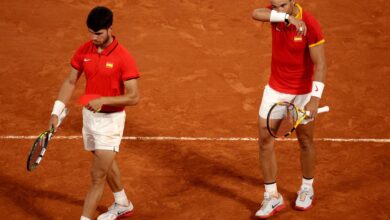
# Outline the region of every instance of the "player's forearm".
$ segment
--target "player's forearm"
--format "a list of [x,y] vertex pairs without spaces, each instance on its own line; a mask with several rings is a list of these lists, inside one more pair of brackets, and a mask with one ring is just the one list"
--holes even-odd
[[57,99],[65,104],[68,102],[72,95],[76,85],[74,84],[77,83],[72,81],[72,80],[67,79],[62,85],[59,92]]
[[137,104],[139,100],[139,95],[137,94],[124,94],[126,95],[119,96],[107,97],[103,97],[101,98],[104,105],[117,106],[132,106]]
[[326,63],[324,62],[320,62],[322,63],[319,63],[315,65],[314,74],[314,80],[312,81],[317,81],[322,82],[324,83],[326,75],[327,69]]
[[266,8],[258,8],[260,9],[255,9],[252,14],[252,18],[259,21],[268,22],[270,21],[271,11],[270,9]]

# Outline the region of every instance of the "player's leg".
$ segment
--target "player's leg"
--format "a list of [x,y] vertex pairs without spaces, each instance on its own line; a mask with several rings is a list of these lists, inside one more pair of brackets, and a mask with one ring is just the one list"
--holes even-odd
[[277,167],[276,156],[274,146],[274,139],[269,133],[266,126],[266,119],[260,117],[259,120],[259,140],[258,145],[259,143],[260,160],[263,176],[264,183],[267,184],[276,182]]
[[[260,209],[256,213],[257,218],[267,218],[273,215],[277,212],[282,210],[285,206],[283,201],[283,197],[278,193],[276,181],[277,169],[277,164],[275,151],[274,144],[274,139],[269,133],[267,129],[266,121],[267,115],[270,109],[273,104],[284,99],[282,94],[272,89],[267,85],[264,90],[263,97],[259,112],[259,142],[260,162],[263,175],[265,191],[264,194],[264,198]],[[273,122],[274,129],[277,129],[280,121],[276,120]]]
[[110,170],[108,173],[107,177],[107,181],[113,193],[114,198],[114,202],[108,209],[108,211],[102,214],[98,217],[98,220],[111,220],[123,217],[132,215],[134,207],[132,203],[128,199],[126,195],[125,191],[121,182],[121,180],[119,168],[116,162],[117,161],[114,161]]
[[296,132],[298,139],[300,147],[300,159],[303,176],[309,179],[314,177],[315,167],[315,161],[316,155],[313,138],[314,136],[314,129],[315,125],[314,121],[313,121],[305,125],[302,125],[298,126]]
[[121,181],[120,171],[118,166],[116,162],[116,160],[115,159],[112,165],[112,166],[107,175],[107,182],[110,187],[111,191],[112,191],[114,196],[115,202],[116,203],[123,206],[129,206],[130,201],[128,199],[125,192],[123,185]]
[[[302,173],[303,174],[301,187],[300,187],[296,201],[295,207],[300,210],[306,210],[312,207],[314,196],[313,182],[314,180],[315,168],[316,152],[314,142],[314,135],[315,121],[305,121],[303,125],[298,126],[296,132],[298,139],[300,147],[300,158]],[[296,104],[302,109],[310,99],[310,95],[302,95],[297,97]]]
[[316,155],[314,143],[313,139],[314,131],[314,121],[307,124],[299,126],[297,130],[297,136],[299,141],[300,147],[301,152],[300,153],[301,166],[303,175],[301,187],[300,187],[296,201],[295,206],[298,210],[306,210],[312,207],[314,199],[314,191],[313,186],[315,167],[315,161]]
[[106,150],[96,150],[93,155],[93,160],[91,172],[92,184],[89,190],[85,199],[83,210],[83,216],[85,217],[92,218],[95,211],[102,196],[107,175],[108,171],[112,166],[112,161],[113,163],[116,153],[117,152]]
[[[134,207],[131,202],[127,199],[121,179],[120,171],[117,162],[114,160],[107,174],[107,182],[111,189],[113,193],[115,201],[108,209],[108,211],[102,214],[98,218],[98,220],[113,220],[118,218],[127,216],[131,215]],[[111,115],[116,129],[112,129],[115,133],[110,139],[105,141],[105,143],[110,143],[110,146],[114,146],[114,151],[119,152],[120,143],[123,134],[125,119],[126,116],[124,111]]]
[[269,133],[266,127],[266,119],[260,117],[259,122],[259,138],[260,160],[263,175],[264,183],[265,190],[261,207],[255,214],[258,218],[264,219],[269,217],[280,211],[285,207],[282,195],[278,192],[276,183],[277,165],[275,150],[274,145],[274,139]]
[[107,182],[112,192],[117,192],[122,190],[123,188],[122,181],[121,183],[120,171],[118,166],[116,162],[116,160],[114,160],[110,169],[107,175]]

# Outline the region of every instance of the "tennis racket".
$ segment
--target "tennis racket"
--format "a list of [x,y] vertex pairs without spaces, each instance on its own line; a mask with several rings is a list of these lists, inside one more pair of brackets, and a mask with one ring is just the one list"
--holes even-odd
[[[304,119],[308,119],[308,115],[310,115],[310,112],[302,110],[293,104],[288,102],[278,102],[273,105],[268,113],[267,118],[267,128],[271,136],[276,137],[274,138],[286,137],[292,134],[300,124],[308,123]],[[320,113],[329,112],[329,106],[319,107],[317,112]]]
[[[41,162],[46,151],[49,143],[54,133],[54,127],[52,127],[52,128],[46,131],[42,132],[34,142],[34,143],[29,153],[27,160],[27,170],[31,172],[32,171],[37,168],[40,163]],[[65,108],[59,116],[57,127],[59,127],[62,122],[69,112],[67,108]]]

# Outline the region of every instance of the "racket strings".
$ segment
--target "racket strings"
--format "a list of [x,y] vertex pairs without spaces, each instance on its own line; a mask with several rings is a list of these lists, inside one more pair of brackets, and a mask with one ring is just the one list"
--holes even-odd
[[273,107],[269,113],[268,118],[268,128],[273,136],[275,137],[279,137],[288,136],[296,124],[297,121],[299,117],[296,107],[288,103],[279,103]]
[[30,169],[32,169],[39,164],[46,150],[46,147],[49,141],[51,132],[46,132],[39,136],[39,137],[36,141],[31,152],[28,165]]

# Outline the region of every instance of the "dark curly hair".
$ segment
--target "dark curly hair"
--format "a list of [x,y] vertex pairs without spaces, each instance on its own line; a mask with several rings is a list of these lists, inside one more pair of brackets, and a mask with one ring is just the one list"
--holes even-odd
[[113,20],[113,13],[109,8],[102,6],[98,6],[94,8],[93,8],[89,14],[88,15],[86,23],[88,28],[96,32],[102,29],[107,29],[112,26]]

